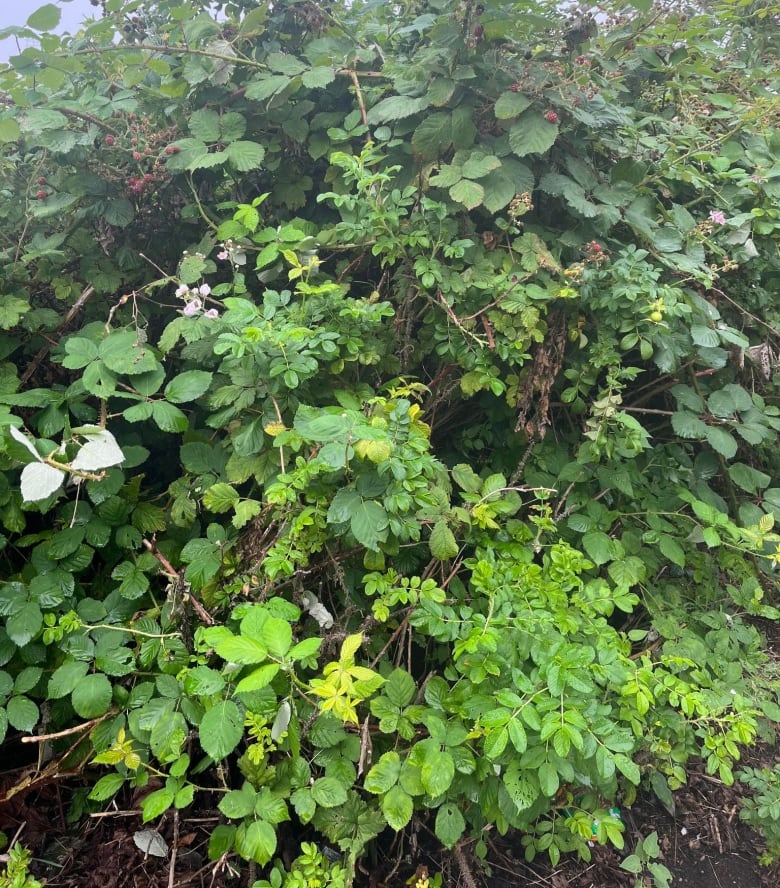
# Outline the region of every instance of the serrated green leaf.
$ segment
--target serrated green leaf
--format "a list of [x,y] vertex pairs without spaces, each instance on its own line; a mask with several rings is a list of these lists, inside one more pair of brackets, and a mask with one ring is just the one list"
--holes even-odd
[[554,797],[558,790],[560,784],[560,780],[557,769],[551,762],[544,762],[539,769],[538,775],[541,792],[549,798]]
[[276,663],[263,665],[254,670],[244,678],[237,684],[235,689],[237,694],[246,693],[257,691],[267,687],[279,672],[281,667]]
[[465,821],[458,807],[453,802],[445,802],[438,810],[435,823],[435,834],[445,847],[452,848],[460,838],[465,830]]
[[742,489],[751,494],[756,494],[767,487],[771,482],[771,476],[747,465],[743,463],[736,463],[729,466],[728,471],[732,481]]
[[454,761],[449,752],[443,751],[428,753],[421,767],[420,778],[427,793],[433,797],[440,796],[448,790],[452,783],[455,773]]
[[449,189],[450,197],[455,201],[464,205],[467,209],[471,210],[482,204],[485,194],[484,189],[480,183],[466,179],[462,179]]
[[82,661],[67,661],[57,668],[49,678],[47,696],[51,699],[58,699],[71,693],[88,673],[88,664]]
[[235,835],[235,849],[244,859],[252,860],[263,866],[269,862],[276,850],[277,844],[276,832],[271,824],[261,819],[240,824]]
[[334,68],[329,66],[317,66],[303,73],[301,78],[303,85],[309,89],[323,88],[327,86],[335,80],[336,73]]
[[509,142],[513,152],[519,157],[524,157],[529,154],[534,153],[543,154],[554,144],[558,134],[558,125],[547,121],[537,110],[532,109],[525,112],[509,130]]
[[738,444],[736,439],[731,433],[720,427],[716,426],[707,426],[706,435],[706,439],[716,452],[727,459],[731,459],[736,455],[738,448]]
[[615,552],[612,539],[606,534],[600,531],[596,531],[584,534],[582,540],[583,547],[591,560],[597,565],[601,565],[613,560],[615,556]]
[[683,438],[692,439],[702,439],[706,438],[708,430],[708,425],[696,416],[686,411],[679,411],[672,414],[671,421],[672,427],[675,433]]
[[436,522],[429,538],[429,547],[432,556],[439,560],[448,560],[454,558],[461,551],[453,533],[449,527],[446,520],[442,518]]
[[497,119],[509,119],[517,117],[530,106],[531,102],[523,93],[514,91],[505,91],[497,100],[494,107],[494,112]]
[[165,401],[155,401],[153,405],[152,414],[153,420],[162,431],[173,433],[178,433],[186,431],[189,427],[189,421],[186,415],[178,407]]
[[40,7],[31,14],[27,19],[27,26],[38,31],[52,31],[60,23],[61,11],[55,4],[50,3]]
[[17,646],[24,647],[38,634],[43,624],[43,616],[37,602],[29,601],[18,610],[9,616],[5,623],[5,629],[8,636]]
[[442,156],[452,145],[453,140],[452,129],[452,115],[448,112],[435,112],[424,119],[417,127],[412,136],[412,147],[415,154],[423,160],[431,160]]
[[223,700],[206,711],[199,725],[199,737],[202,748],[214,761],[219,761],[229,755],[237,747],[243,736],[243,715],[238,706],[232,700]]
[[243,140],[239,140],[229,144],[225,149],[230,164],[239,171],[244,172],[261,168],[265,156],[265,150],[263,146],[253,142]]
[[24,695],[13,696],[7,701],[6,708],[6,712],[9,724],[14,728],[25,733],[30,733],[38,722],[40,715],[38,707],[34,702]]
[[383,754],[380,758],[371,768],[365,778],[364,786],[367,791],[376,794],[386,793],[397,783],[401,769],[400,755],[395,750]]
[[430,106],[430,100],[426,97],[415,97],[395,95],[382,99],[367,112],[367,120],[369,125],[373,125],[406,118],[415,114]]
[[236,504],[239,500],[239,495],[234,487],[224,482],[217,482],[207,489],[203,497],[203,506],[213,512],[218,514],[230,511]]
[[71,693],[71,702],[74,710],[81,718],[88,719],[96,718],[105,714],[110,707],[112,696],[112,690],[111,685],[106,675],[99,673],[85,676],[76,686]]
[[406,791],[399,786],[393,786],[381,800],[381,806],[382,812],[389,826],[396,831],[403,830],[411,820],[414,809],[413,799]]
[[103,776],[96,782],[89,794],[88,798],[97,801],[106,801],[112,798],[124,785],[127,778],[121,774],[115,773],[111,773]]
[[469,179],[480,179],[486,176],[492,171],[501,167],[501,162],[498,157],[491,155],[486,155],[481,152],[472,152],[465,161],[462,166],[462,175]]
[[312,797],[318,806],[325,808],[334,808],[346,803],[347,799],[347,790],[344,784],[334,777],[325,776],[315,780],[311,787],[311,793]]
[[350,527],[358,543],[369,549],[377,551],[380,543],[386,541],[389,522],[389,517],[386,511],[379,503],[369,500],[358,503],[355,507],[350,520]]
[[195,400],[203,395],[208,389],[214,374],[199,370],[190,370],[182,373],[173,378],[166,386],[164,392],[166,398],[175,405]]

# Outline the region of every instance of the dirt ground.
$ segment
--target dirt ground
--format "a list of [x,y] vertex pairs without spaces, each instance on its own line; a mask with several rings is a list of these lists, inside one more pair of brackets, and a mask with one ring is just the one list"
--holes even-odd
[[[218,820],[216,812],[206,811],[164,817],[158,829],[169,847],[175,847],[177,856],[152,857],[138,848],[133,836],[143,828],[138,811],[114,809],[82,821],[75,829],[66,824],[66,812],[78,785],[54,780],[0,803],[0,827],[9,837],[14,836],[34,852],[36,875],[46,879],[48,888],[211,888],[248,885],[245,864],[242,879],[228,864],[209,862],[206,851],[209,831]],[[694,769],[689,785],[676,794],[673,817],[653,799],[643,798],[622,813],[626,828],[626,854],[632,850],[638,840],[657,830],[662,851],[661,860],[673,874],[672,888],[776,888],[780,883],[780,866],[760,867],[757,862],[762,846],[760,837],[740,820],[738,791]],[[619,868],[623,857],[613,848],[595,847],[590,864],[567,858],[554,870],[537,863],[530,867],[523,859],[518,844],[508,837],[490,843],[491,875],[487,876],[466,849],[442,855],[421,845],[414,858],[406,856],[398,867],[391,857],[397,846],[388,845],[361,877],[361,888],[402,888],[419,867],[442,873],[444,886],[471,888],[635,888],[636,877]],[[765,746],[752,749],[748,762],[754,766],[774,764],[778,749]],[[0,796],[19,775],[8,771],[0,776]],[[294,842],[291,837],[290,856],[294,856]]]

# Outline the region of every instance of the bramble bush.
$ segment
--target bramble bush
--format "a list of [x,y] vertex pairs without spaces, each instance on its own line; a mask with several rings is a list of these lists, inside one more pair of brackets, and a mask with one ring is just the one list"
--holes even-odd
[[[754,617],[777,618],[777,385],[780,176],[776,9],[721,2],[705,10],[639,0],[600,19],[516,1],[228,3],[110,0],[76,35],[54,36],[60,10],[48,3],[12,32],[36,41],[1,69],[0,511],[3,575],[0,591],[0,730],[55,735],[55,771],[90,765],[88,791],[73,797],[74,818],[156,778],[140,804],[144,822],[193,805],[216,806],[224,819],[210,834],[211,859],[240,858],[268,868],[258,885],[352,884],[358,860],[378,835],[424,820],[447,849],[467,841],[485,859],[487,830],[518,832],[528,858],[574,852],[587,859],[593,842],[623,846],[623,822],[609,812],[647,785],[669,806],[693,755],[729,784],[742,748],[780,714]],[[344,855],[333,863],[306,844],[291,873],[274,857],[286,822]]]

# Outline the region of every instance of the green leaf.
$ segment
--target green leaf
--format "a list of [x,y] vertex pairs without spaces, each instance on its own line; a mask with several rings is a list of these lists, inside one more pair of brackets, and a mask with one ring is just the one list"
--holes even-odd
[[141,801],[142,817],[143,822],[147,822],[160,816],[173,806],[175,794],[174,788],[166,786],[149,794]]
[[146,373],[158,369],[159,363],[153,350],[146,344],[138,333],[128,330],[113,332],[100,343],[98,350],[98,354],[105,366],[114,373],[131,375]]
[[252,860],[263,866],[269,862],[276,850],[277,844],[276,832],[271,824],[262,820],[241,823],[236,831],[235,842],[236,851],[245,859]]
[[583,535],[582,540],[583,547],[591,560],[597,565],[601,565],[613,560],[615,556],[614,542],[608,535],[600,531],[595,531]]
[[105,674],[98,673],[85,676],[73,690],[71,694],[71,702],[74,709],[81,718],[88,719],[96,718],[105,714],[110,707],[112,696],[111,684]]
[[6,705],[6,711],[9,724],[17,730],[27,733],[31,732],[37,723],[40,717],[38,706],[26,696],[19,695],[10,697]]
[[55,29],[60,22],[61,16],[61,11],[54,3],[49,3],[39,8],[28,17],[27,22],[27,26],[38,31],[51,31]]
[[718,346],[720,342],[720,338],[717,331],[702,325],[695,324],[690,327],[690,335],[695,345],[707,348],[713,348]]
[[485,194],[484,189],[481,184],[467,179],[462,179],[449,189],[450,197],[455,201],[464,205],[467,209],[471,210],[482,204]]
[[220,139],[220,116],[216,111],[208,109],[198,109],[191,114],[189,118],[189,128],[193,137],[205,143],[216,142]]
[[5,629],[8,636],[18,647],[25,647],[38,633],[43,625],[43,616],[37,602],[29,601],[17,611],[7,618],[5,625]]
[[381,809],[389,826],[396,831],[402,830],[410,823],[414,809],[413,798],[399,786],[393,786],[381,800]]
[[307,70],[307,65],[294,56],[287,53],[277,52],[270,52],[266,58],[266,63],[271,71],[292,76],[299,75]]
[[394,750],[383,754],[378,761],[371,768],[365,778],[364,786],[367,791],[376,794],[387,793],[398,781],[401,769],[400,755]]
[[736,455],[738,448],[738,444],[736,439],[731,433],[720,427],[716,426],[707,426],[706,435],[706,439],[716,452],[727,459],[731,459]]
[[228,484],[223,482],[217,482],[207,489],[203,497],[203,506],[214,513],[223,513],[231,510],[239,500],[239,496],[235,488]]
[[465,830],[465,821],[458,807],[453,802],[445,802],[438,810],[435,823],[435,834],[445,847],[452,848],[460,838]]
[[685,567],[686,561],[685,551],[673,537],[667,534],[662,534],[659,539],[659,548],[662,554],[672,562],[680,567]]
[[239,790],[231,790],[223,796],[218,805],[220,812],[229,818],[236,819],[247,817],[253,812],[257,798],[257,792],[247,783]]
[[354,509],[350,522],[350,527],[358,543],[376,552],[379,548],[379,543],[384,542],[387,537],[389,518],[386,511],[378,502],[368,500],[360,502]]
[[694,439],[702,439],[707,437],[709,426],[696,416],[686,411],[679,411],[672,414],[671,421],[672,427],[675,433],[683,438]]
[[250,664],[261,663],[268,659],[268,649],[258,639],[243,636],[234,636],[218,641],[214,646],[216,653],[226,661],[241,664]]
[[506,91],[497,100],[494,107],[494,112],[497,119],[509,119],[517,117],[530,106],[531,102],[522,92]]
[[281,668],[279,664],[274,663],[264,665],[254,670],[239,682],[236,686],[235,690],[237,694],[252,692],[260,690],[268,686],[279,672]]
[[543,794],[550,798],[554,797],[558,790],[560,783],[558,772],[556,766],[549,762],[545,762],[540,766],[538,774],[540,787]]
[[58,699],[71,693],[85,677],[88,671],[88,664],[82,661],[75,661],[71,660],[64,663],[53,672],[48,683],[47,696],[51,699]]
[[423,786],[428,794],[433,797],[441,796],[451,786],[455,773],[454,761],[450,753],[443,751],[433,752],[429,751],[421,767],[421,779]]
[[400,708],[409,704],[415,695],[417,688],[414,680],[410,674],[401,668],[396,668],[389,676],[383,688],[383,696],[387,698],[393,705]]
[[747,465],[743,463],[735,463],[729,466],[728,471],[732,481],[742,489],[752,494],[756,494],[760,491],[768,487],[771,482],[771,476]]
[[429,538],[429,546],[431,554],[434,558],[444,561],[454,558],[458,553],[460,549],[453,533],[448,526],[446,519],[441,518],[436,522]]
[[245,93],[247,99],[260,102],[270,98],[287,87],[291,83],[291,78],[282,74],[272,74],[270,75],[262,75],[248,84]]
[[368,111],[367,120],[370,125],[407,118],[427,108],[430,104],[430,100],[426,97],[397,96],[388,97],[381,100]]
[[265,155],[265,151],[264,147],[256,143],[243,140],[239,140],[228,145],[226,149],[226,154],[231,165],[241,172],[244,172],[261,168]]
[[427,116],[417,127],[412,136],[412,147],[415,154],[422,160],[432,160],[443,155],[452,145],[453,140],[452,129],[452,115],[448,112],[436,112]]
[[328,66],[317,66],[303,73],[301,79],[304,86],[309,89],[323,88],[327,86],[335,80],[336,73],[335,68]]
[[87,798],[97,801],[106,801],[112,798],[124,785],[127,778],[121,774],[115,773],[111,773],[103,776],[96,782],[89,794]]
[[229,755],[237,747],[243,736],[243,715],[238,706],[232,700],[225,700],[217,703],[204,714],[199,726],[199,737],[202,748],[214,761],[219,761]]
[[180,433],[186,431],[189,427],[189,421],[186,415],[179,408],[174,405],[164,401],[155,401],[153,405],[152,416],[158,427],[163,431],[171,433]]
[[529,110],[524,113],[511,128],[509,132],[509,142],[513,152],[520,158],[532,153],[544,154],[554,144],[558,134],[558,125],[547,121],[537,110]]
[[175,404],[183,403],[195,400],[203,395],[208,389],[213,376],[210,372],[198,370],[190,370],[182,373],[173,378],[165,387],[164,393],[167,400]]
[[12,118],[9,117],[0,121],[0,143],[4,143],[17,141],[20,138],[21,132],[18,122]]
[[469,179],[480,179],[486,176],[492,171],[501,167],[501,162],[498,157],[491,155],[486,155],[481,152],[476,151],[471,153],[462,166],[462,172],[463,176]]
[[504,785],[513,803],[518,811],[525,811],[537,801],[539,790],[538,782],[533,779],[531,775],[515,766],[510,766],[503,777]]
[[345,804],[347,800],[347,789],[344,784],[334,777],[325,776],[315,780],[311,787],[311,793],[314,800],[318,806],[325,808],[334,808]]

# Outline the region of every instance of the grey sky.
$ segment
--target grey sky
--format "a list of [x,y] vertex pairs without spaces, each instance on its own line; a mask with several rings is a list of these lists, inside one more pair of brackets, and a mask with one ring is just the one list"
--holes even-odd
[[[23,26],[30,14],[50,2],[58,6],[61,11],[61,20],[57,32],[73,32],[78,29],[85,18],[100,16],[100,9],[91,5],[90,0],[0,0],[0,30],[10,26],[17,25]],[[0,60],[4,60],[17,52],[16,41],[13,37],[0,42]]]

